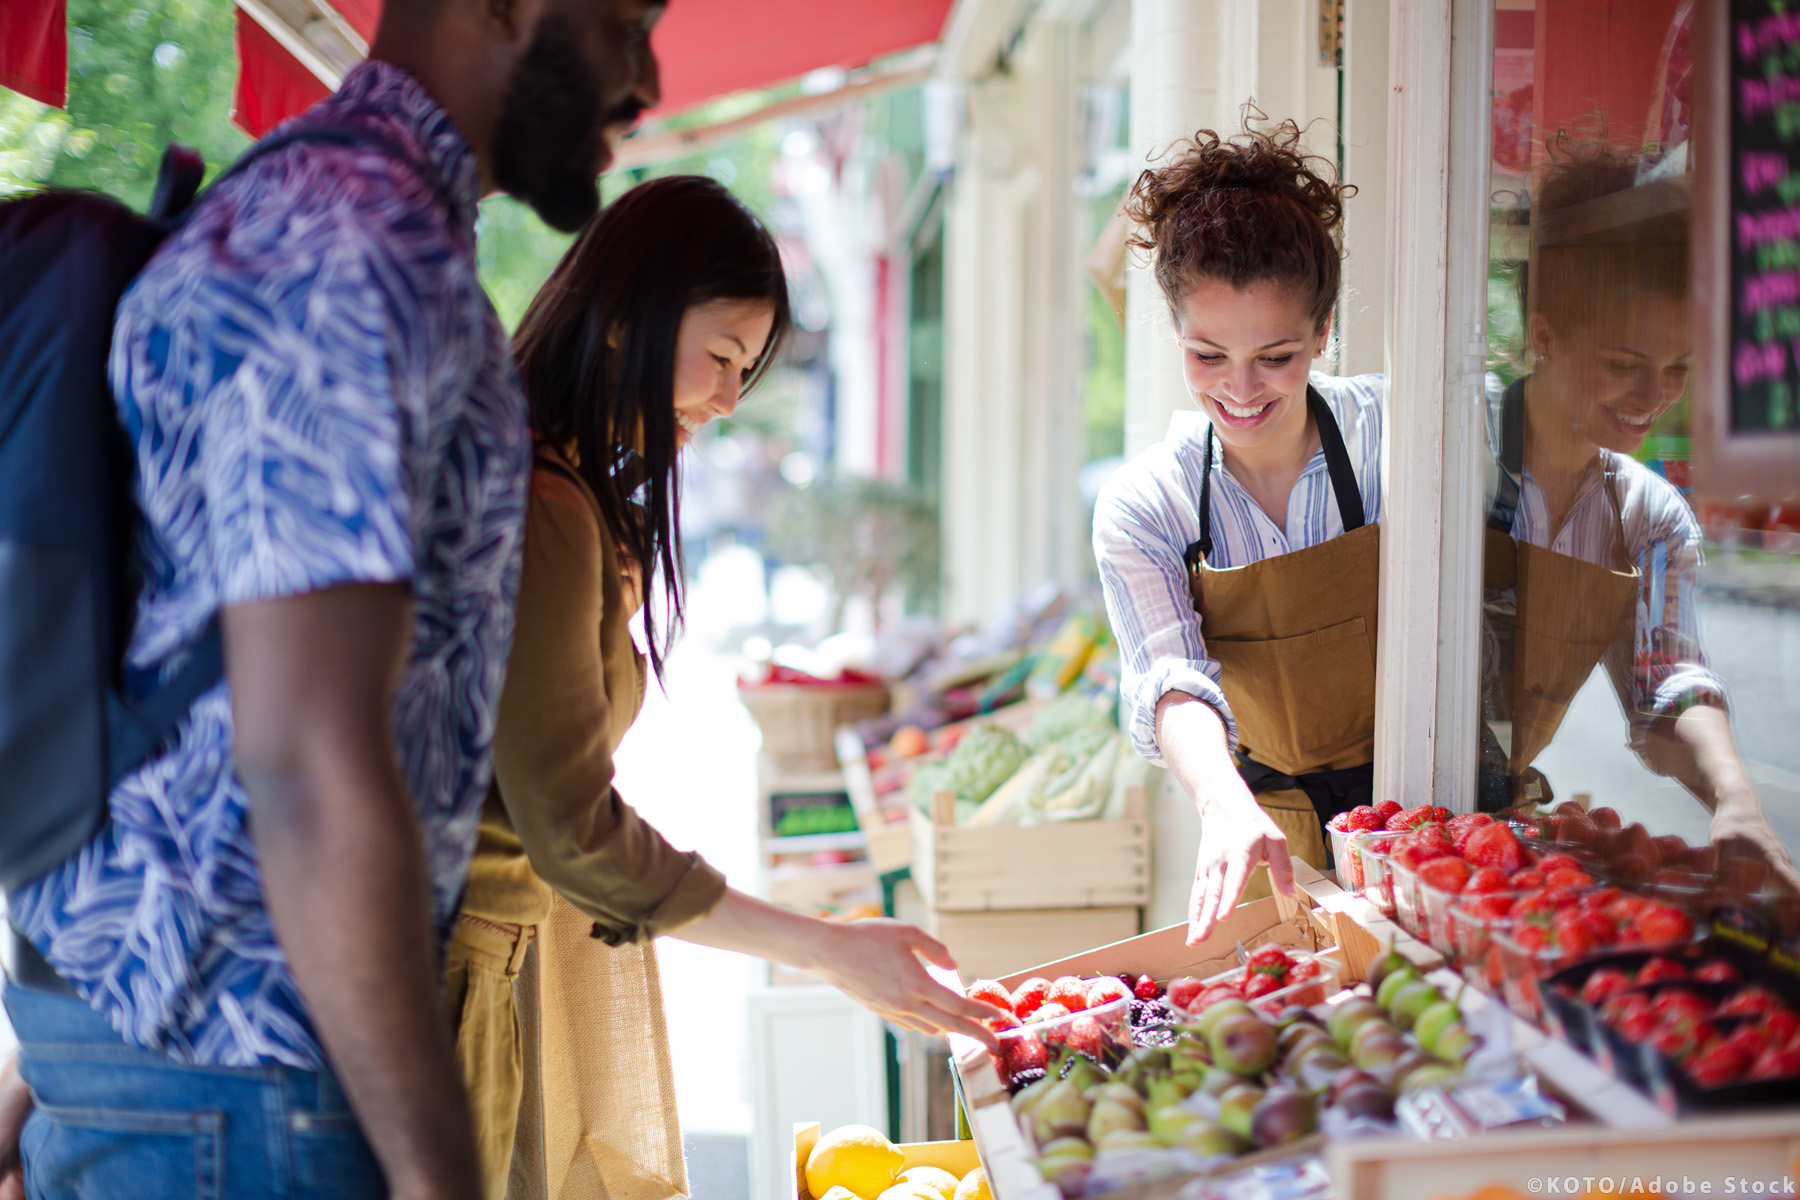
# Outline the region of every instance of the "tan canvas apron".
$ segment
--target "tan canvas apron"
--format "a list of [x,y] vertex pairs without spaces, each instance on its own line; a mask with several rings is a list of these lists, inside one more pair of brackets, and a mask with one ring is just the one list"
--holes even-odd
[[[1553,739],[1572,700],[1628,620],[1639,582],[1639,571],[1615,569],[1622,557],[1615,542],[1615,567],[1595,564],[1516,540],[1510,534],[1516,512],[1523,454],[1523,379],[1508,387],[1502,402],[1501,480],[1485,531],[1484,578],[1485,614],[1499,650],[1491,684],[1498,692],[1487,705],[1492,715],[1511,720],[1511,743],[1506,755],[1507,775],[1519,778]],[[1617,521],[1622,515],[1614,477],[1609,471],[1603,480]]]
[[1331,814],[1371,800],[1379,544],[1379,526],[1365,524],[1360,493],[1334,416],[1311,387],[1307,399],[1316,422],[1346,533],[1318,545],[1233,568],[1210,567],[1210,489],[1214,434],[1207,429],[1200,502],[1200,540],[1188,548],[1189,584],[1209,655],[1221,664],[1222,686],[1238,725],[1240,768],[1260,805],[1287,837],[1289,852],[1321,870],[1328,864],[1323,825]]

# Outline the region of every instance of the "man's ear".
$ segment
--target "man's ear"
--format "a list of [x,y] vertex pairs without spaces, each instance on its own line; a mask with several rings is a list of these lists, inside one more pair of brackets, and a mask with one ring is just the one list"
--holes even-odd
[[547,0],[478,0],[485,24],[499,32],[510,42],[521,45],[529,41],[544,13]]

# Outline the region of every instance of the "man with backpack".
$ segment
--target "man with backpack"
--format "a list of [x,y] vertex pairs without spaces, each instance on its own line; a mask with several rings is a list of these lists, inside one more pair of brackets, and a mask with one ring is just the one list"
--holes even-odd
[[164,747],[111,788],[106,823],[71,856],[8,895],[10,921],[22,937],[6,997],[35,1111],[0,1072],[0,1166],[12,1155],[32,1196],[473,1198],[481,1192],[468,1107],[439,1002],[439,950],[449,934],[490,773],[490,744],[509,642],[530,456],[526,421],[504,333],[477,280],[473,231],[479,196],[508,190],[558,228],[575,230],[595,212],[609,145],[658,94],[648,36],[664,0],[388,0],[371,54],[330,98],[278,131],[200,201],[131,285],[118,308],[108,371],[136,471],[138,592],[125,664],[125,691],[149,696],[203,653],[217,616],[225,679],[200,693]]

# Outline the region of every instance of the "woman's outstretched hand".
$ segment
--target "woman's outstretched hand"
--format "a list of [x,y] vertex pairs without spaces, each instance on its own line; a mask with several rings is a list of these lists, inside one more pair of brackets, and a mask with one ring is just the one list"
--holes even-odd
[[835,987],[891,1023],[925,1033],[961,1033],[994,1050],[998,1039],[981,1021],[1006,1015],[995,1007],[960,995],[935,980],[924,967],[925,961],[952,970],[955,965],[945,945],[916,927],[894,919],[876,918],[843,923],[821,923],[823,943],[812,969]]

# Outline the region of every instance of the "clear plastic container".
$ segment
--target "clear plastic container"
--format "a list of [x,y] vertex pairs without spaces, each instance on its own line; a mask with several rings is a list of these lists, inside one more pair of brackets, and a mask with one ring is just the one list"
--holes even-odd
[[1504,975],[1498,951],[1492,944],[1492,932],[1510,927],[1513,919],[1509,914],[1498,914],[1478,908],[1477,901],[1500,896],[1514,903],[1530,892],[1510,891],[1479,895],[1461,894],[1450,903],[1446,916],[1449,936],[1454,950],[1453,963],[1467,981],[1489,994],[1501,994]]
[[1586,959],[1622,949],[1656,952],[1678,952],[1695,941],[1692,937],[1675,942],[1651,944],[1640,943],[1618,944],[1574,952],[1551,949],[1528,950],[1517,941],[1515,923],[1509,921],[1505,927],[1490,927],[1490,954],[1497,953],[1499,971],[1501,975],[1500,994],[1514,1013],[1541,1026],[1547,1026],[1547,1016],[1540,990],[1541,981]]
[[[1016,1055],[1015,1044],[1031,1039],[1044,1045],[1047,1059],[1054,1060],[1067,1045],[1088,1053],[1098,1061],[1116,1052],[1121,1053],[1133,1046],[1129,1021],[1130,998],[1121,998],[1093,1008],[1077,1011],[1050,1020],[1029,1022],[1019,1027],[999,1032],[1000,1052],[995,1056],[1004,1080],[1007,1076],[1006,1066]],[[1093,1026],[1077,1024],[1085,1020],[1093,1022]]]
[[[1339,990],[1343,967],[1336,948],[1316,953],[1298,950],[1287,951],[1298,962],[1316,962],[1319,967],[1319,975],[1247,1000],[1251,1007],[1264,1014],[1273,1017],[1290,1005],[1310,1006],[1322,1003]],[[1203,980],[1202,993],[1215,984],[1241,980],[1250,968],[1241,966]],[[1191,1020],[1200,1016],[1200,1010],[1171,1007],[1179,1020]]]
[[1360,887],[1351,888],[1369,899],[1384,915],[1392,918],[1395,914],[1395,901],[1391,886],[1389,853],[1395,840],[1402,836],[1405,831],[1384,831],[1362,831],[1349,836],[1347,847],[1353,883],[1360,879]]

